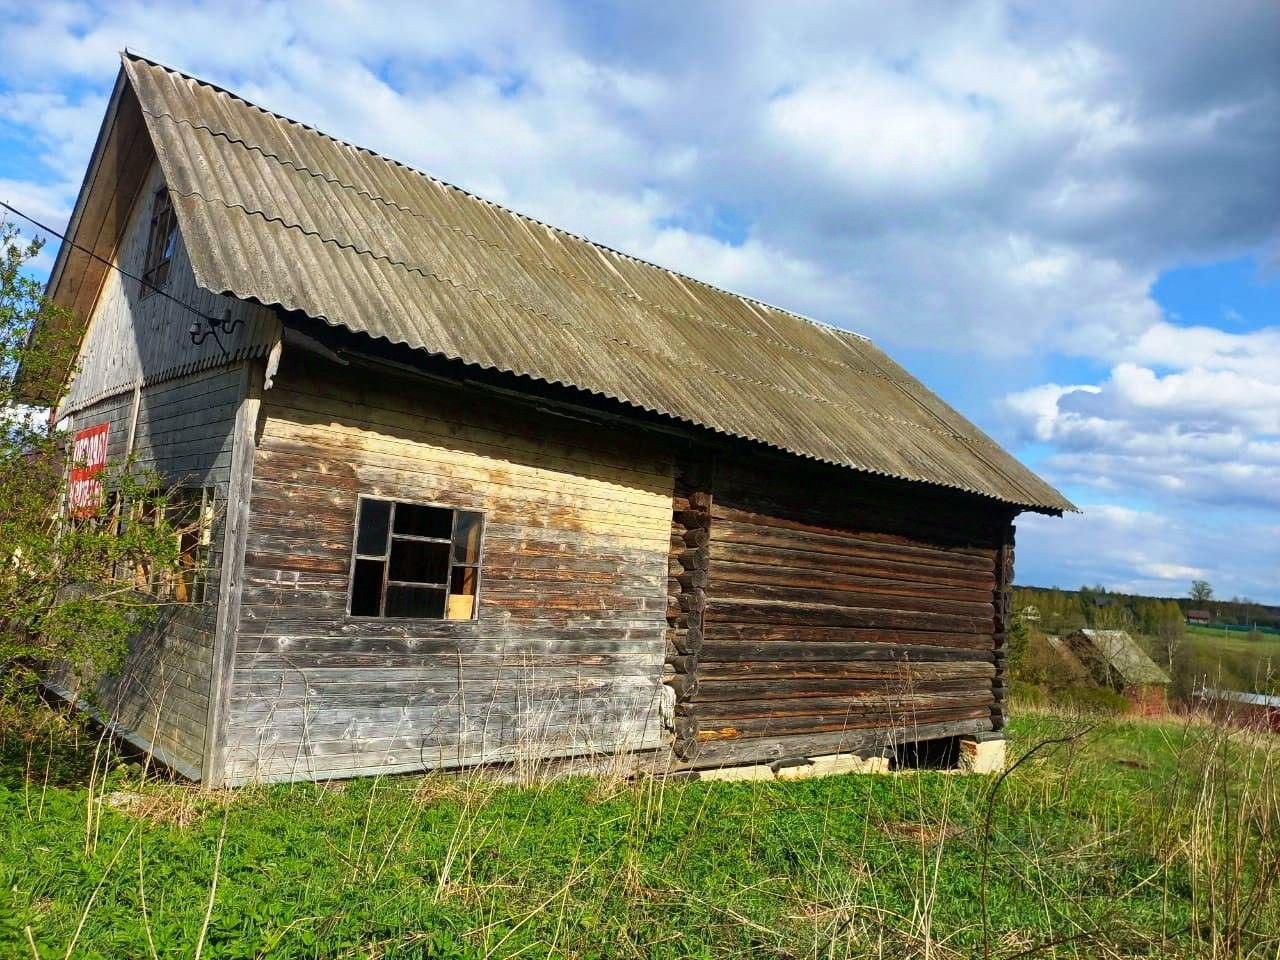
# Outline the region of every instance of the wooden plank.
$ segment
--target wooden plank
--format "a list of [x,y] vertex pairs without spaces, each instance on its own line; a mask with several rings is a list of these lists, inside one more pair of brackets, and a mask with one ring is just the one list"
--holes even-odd
[[236,420],[231,470],[228,486],[223,557],[218,596],[218,617],[214,636],[213,659],[202,781],[209,788],[222,786],[225,776],[225,742],[228,709],[226,702],[233,682],[237,628],[239,623],[246,535],[250,520],[250,493],[252,481],[256,431],[261,403],[263,363],[255,362],[241,367],[241,400]]
[[869,643],[830,643],[795,641],[776,641],[757,643],[727,642],[710,639],[705,640],[700,656],[706,663],[751,661],[764,662],[786,660],[846,662],[862,660],[885,661],[903,661],[964,662],[971,661],[994,662],[994,654],[989,650],[917,644],[912,645]]
[[990,706],[983,704],[977,706],[934,710],[905,710],[899,713],[876,710],[865,715],[851,716],[839,712],[826,716],[731,718],[720,720],[710,720],[700,725],[698,740],[704,746],[713,741],[772,737],[852,730],[880,730],[901,729],[908,732],[913,725],[926,726],[933,724],[967,720],[980,720],[990,729]]
[[991,647],[991,638],[986,632],[963,633],[958,632],[831,626],[817,626],[806,624],[716,624],[712,632],[716,640],[760,642],[773,641],[792,641],[834,643],[852,642],[914,645],[919,644],[987,650]]
[[816,563],[792,567],[770,563],[738,562],[716,557],[710,567],[711,577],[726,590],[760,585],[839,590],[855,593],[917,597],[925,596],[954,600],[984,603],[991,603],[990,587],[985,584],[954,585],[931,578],[926,574],[913,580],[881,576],[855,575],[832,570]]
[[976,633],[990,631],[992,620],[988,617],[828,605],[728,600],[712,597],[707,602],[705,617],[708,624],[734,623],[751,624],[783,624],[916,630],[934,630],[947,632]]
[[965,661],[875,660],[795,660],[777,659],[729,662],[708,660],[701,667],[703,680],[710,690],[722,681],[729,687],[741,681],[759,680],[766,684],[803,678],[839,682],[844,680],[906,683],[979,677],[989,680],[996,674],[992,662],[980,660]]
[[702,743],[695,761],[676,764],[684,769],[704,769],[738,764],[765,763],[791,757],[818,756],[844,752],[866,751],[877,752],[905,743],[971,734],[992,729],[988,718],[951,721],[902,724],[876,729],[851,729],[787,735],[770,734],[753,739],[727,739]]
[[920,597],[907,595],[805,587],[777,586],[763,583],[741,584],[717,583],[713,582],[718,602],[742,601],[752,603],[763,603],[773,601],[791,606],[820,607],[846,607],[854,609],[873,609],[883,611],[918,612],[960,616],[990,623],[995,613],[989,597],[982,602],[941,599],[931,596]]
[[883,534],[863,529],[842,529],[838,527],[800,522],[785,517],[735,509],[718,500],[713,510],[713,517],[717,522],[717,537],[743,542],[787,544],[804,542],[811,551],[840,553],[847,549],[859,549],[867,555],[927,565],[979,570],[991,570],[993,549],[985,547],[961,547],[943,544],[933,544],[897,535]]
[[906,717],[989,706],[993,699],[989,685],[983,685],[983,689],[954,692],[914,692],[909,694],[879,691],[842,696],[800,696],[723,701],[719,700],[698,700],[698,715],[701,722],[717,724],[771,718],[800,722],[807,717],[818,722],[857,718],[877,722],[895,717]]
[[820,698],[834,696],[855,698],[865,694],[892,692],[909,698],[916,693],[961,693],[990,688],[990,675],[948,675],[941,679],[927,679],[886,673],[879,676],[839,677],[806,674],[802,676],[789,675],[786,679],[775,678],[745,679],[726,677],[708,670],[701,677],[695,700],[699,703],[739,701],[764,701],[795,698]]

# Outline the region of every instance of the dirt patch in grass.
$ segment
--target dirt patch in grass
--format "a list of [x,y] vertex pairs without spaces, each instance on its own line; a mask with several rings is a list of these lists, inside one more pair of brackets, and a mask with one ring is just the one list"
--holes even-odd
[[893,838],[931,846],[960,837],[965,831],[957,825],[949,823],[941,824],[914,822],[891,822],[883,825],[884,831]]
[[186,828],[228,805],[237,795],[231,791],[202,791],[194,788],[163,787],[144,791],[126,790],[112,790],[98,800],[104,806],[130,818],[156,825],[180,828]]

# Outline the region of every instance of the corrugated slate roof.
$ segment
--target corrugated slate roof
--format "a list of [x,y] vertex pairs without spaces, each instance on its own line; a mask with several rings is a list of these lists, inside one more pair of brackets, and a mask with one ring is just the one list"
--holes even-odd
[[214,292],[276,304],[338,326],[476,365],[576,388],[737,437],[755,440],[797,455],[873,473],[956,488],[1049,513],[1075,507],[917,381],[865,338],[699,282],[520,215],[400,164],[264,110],[219,88],[128,53],[123,61],[169,185],[197,281]]
[[1141,648],[1127,632],[1120,630],[1105,630],[1083,629],[1078,632],[1084,636],[1126,683],[1135,684],[1170,684],[1171,679]]

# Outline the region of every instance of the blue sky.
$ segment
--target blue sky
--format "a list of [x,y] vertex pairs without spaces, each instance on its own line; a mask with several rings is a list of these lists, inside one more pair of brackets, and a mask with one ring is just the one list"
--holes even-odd
[[1105,586],[1168,595],[1184,594],[1192,577],[1207,577],[1218,592],[1280,603],[1280,82],[1280,7],[1260,0],[1216,3],[763,3],[378,3],[324,0],[302,6],[259,3],[0,3],[0,197],[58,225],[69,215],[124,45],[220,84],[262,104],[609,245],[867,335],[1071,497],[1085,513],[1060,520],[1025,516],[1019,523],[1018,577],[1022,583]]

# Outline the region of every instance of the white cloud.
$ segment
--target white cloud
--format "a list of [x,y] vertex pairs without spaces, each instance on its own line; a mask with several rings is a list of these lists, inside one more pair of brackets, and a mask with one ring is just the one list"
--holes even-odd
[[1280,329],[1271,328],[1243,335],[1205,328],[1177,328],[1162,322],[1144,333],[1130,351],[1134,356],[1172,370],[1165,372],[1133,362],[1118,363],[1102,383],[1068,386],[1045,384],[1008,395],[1006,404],[1028,438],[1056,447],[1042,465],[1059,480],[1110,491],[1125,489],[1159,495],[1174,503],[1248,504],[1280,508],[1280,339]]

